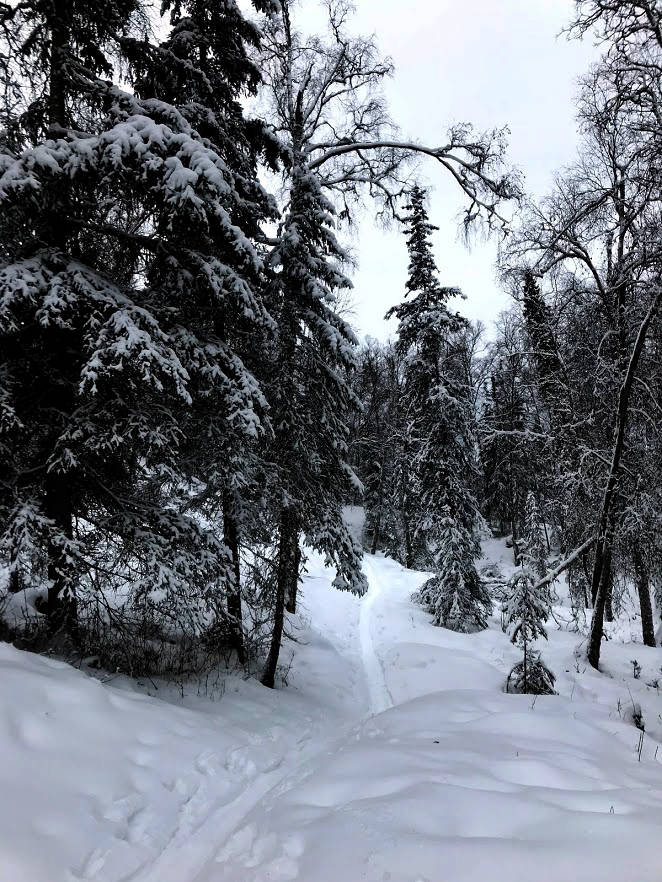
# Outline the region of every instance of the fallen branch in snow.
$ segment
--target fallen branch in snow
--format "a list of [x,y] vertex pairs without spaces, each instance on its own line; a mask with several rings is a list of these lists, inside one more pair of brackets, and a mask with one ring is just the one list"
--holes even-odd
[[534,590],[554,582],[558,576],[566,570],[571,564],[594,544],[596,540],[596,536],[592,534],[582,545],[577,548],[553,570],[548,572],[543,578],[536,583]]

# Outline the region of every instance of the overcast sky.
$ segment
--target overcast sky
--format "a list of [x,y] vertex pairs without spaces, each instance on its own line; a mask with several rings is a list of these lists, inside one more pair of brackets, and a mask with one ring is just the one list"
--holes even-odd
[[[436,146],[444,142],[444,133],[450,122],[469,121],[479,128],[510,125],[510,160],[524,172],[528,192],[541,195],[548,189],[554,171],[574,158],[576,146],[573,99],[577,80],[596,56],[591,44],[569,41],[559,33],[572,17],[573,0],[408,0],[358,0],[354,31],[376,34],[382,52],[394,59],[396,75],[386,86],[393,118],[405,134]],[[469,252],[458,239],[456,220],[463,201],[456,185],[433,160],[421,166],[424,182],[431,186],[430,220],[441,228],[433,241],[442,284],[460,286],[468,298],[459,307],[467,317],[492,322],[509,300],[497,287],[494,277],[495,245],[478,241]],[[402,299],[408,261],[404,237],[398,230],[383,232],[366,217],[352,243],[360,262],[354,277],[355,325],[359,333],[385,339],[394,331],[395,323],[382,320],[387,309]],[[308,13],[316,0],[303,0]]]

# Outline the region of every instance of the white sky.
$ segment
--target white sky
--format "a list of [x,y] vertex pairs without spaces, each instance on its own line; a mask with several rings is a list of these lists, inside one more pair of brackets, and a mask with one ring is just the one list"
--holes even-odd
[[[572,17],[573,0],[383,0],[358,0],[354,32],[376,33],[381,51],[394,59],[397,74],[386,86],[393,118],[404,134],[435,145],[442,144],[448,123],[470,120],[477,128],[510,125],[510,160],[524,172],[527,191],[541,196],[549,187],[554,171],[573,158],[576,148],[573,99],[576,81],[597,55],[591,45],[556,36]],[[476,242],[469,252],[457,236],[457,218],[463,199],[451,178],[432,159],[421,166],[423,181],[433,187],[429,208],[431,221],[441,228],[433,241],[442,284],[460,286],[468,298],[458,306],[467,317],[490,323],[508,303],[508,297],[498,289],[494,277],[495,243]],[[387,309],[402,299],[408,263],[404,235],[395,229],[386,233],[366,217],[350,242],[360,261],[354,277],[354,324],[361,336],[368,334],[384,340],[394,332],[395,323],[382,320]],[[306,19],[316,0],[306,0]]]

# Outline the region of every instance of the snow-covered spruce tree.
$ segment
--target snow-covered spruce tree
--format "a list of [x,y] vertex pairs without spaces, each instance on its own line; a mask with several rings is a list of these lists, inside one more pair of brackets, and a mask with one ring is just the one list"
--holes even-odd
[[[74,454],[64,436],[71,431],[67,417],[77,409],[77,388],[82,380],[79,355],[84,334],[79,300],[88,297],[94,307],[110,297],[104,281],[85,271],[80,252],[94,247],[89,240],[78,246],[80,213],[87,200],[73,195],[67,175],[62,175],[58,156],[67,150],[69,130],[84,130],[100,111],[93,84],[113,70],[109,52],[119,36],[126,31],[138,5],[134,1],[109,3],[96,16],[87,4],[63,2],[1,5],[3,85],[11,100],[3,105],[0,197],[2,240],[0,279],[0,354],[4,404],[1,515],[3,529],[1,544],[13,568],[27,569],[45,554],[49,587],[48,609],[52,630],[65,623],[71,629],[75,616],[73,600],[74,562],[81,558],[73,536],[74,498],[85,493],[70,473]],[[102,259],[112,261],[114,256],[107,252]]]
[[355,544],[342,519],[342,505],[357,480],[347,462],[348,418],[356,400],[343,374],[354,366],[355,335],[334,310],[335,291],[351,285],[338,265],[346,258],[332,231],[334,209],[322,193],[317,178],[303,167],[296,157],[290,193],[290,205],[279,232],[279,241],[269,258],[274,270],[270,304],[278,323],[278,343],[274,351],[274,379],[270,388],[275,435],[272,454],[279,470],[274,499],[278,528],[278,557],[274,623],[270,653],[262,677],[263,684],[273,687],[282,634],[285,603],[295,606],[299,537],[303,532],[309,545],[324,554],[329,564],[336,566],[335,587],[361,594],[367,589],[361,567],[360,548]]
[[520,646],[523,651],[523,659],[512,668],[507,680],[506,691],[529,694],[554,694],[555,676],[543,663],[539,653],[532,647],[532,643],[539,637],[547,638],[545,624],[551,612],[551,599],[547,585],[537,588],[532,572],[523,565],[514,574],[509,583],[507,599],[504,610],[504,629],[510,630],[512,642]]
[[375,553],[378,547],[407,567],[413,566],[414,554],[413,531],[416,500],[415,477],[411,467],[415,445],[406,397],[403,392],[402,354],[390,343],[380,349],[380,358],[375,366],[376,376],[368,389],[363,385],[353,385],[363,406],[362,421],[352,436],[360,452],[357,462],[357,473],[364,485],[365,532],[370,538],[370,552]]
[[151,97],[123,92],[102,78],[125,43],[135,67],[135,42],[127,41],[134,4],[105,4],[103,12],[84,3],[35,3],[2,11],[16,90],[32,85],[8,122],[0,185],[1,224],[12,235],[4,241],[0,274],[0,352],[4,413],[2,444],[7,454],[1,477],[2,548],[12,562],[47,559],[49,588],[48,613],[53,631],[72,618],[74,586],[130,584],[132,604],[199,629],[212,615],[225,616],[225,591],[235,577],[224,539],[191,512],[191,468],[181,460],[187,437],[186,411],[207,399],[225,404],[218,431],[256,436],[265,402],[256,383],[219,332],[216,316],[225,309],[268,323],[258,292],[262,263],[240,225],[248,215],[264,215],[269,202],[240,167],[236,173],[222,148],[200,134],[179,108]]
[[476,551],[476,541],[468,530],[459,525],[448,509],[448,515],[439,517],[436,532],[438,545],[434,567],[437,573],[423,584],[416,597],[433,615],[433,623],[458,632],[469,633],[485,629],[492,604],[485,587],[480,580],[475,565]]
[[547,546],[545,534],[535,494],[530,490],[527,495],[525,510],[525,514],[522,556],[526,567],[539,579],[545,576],[547,569]]
[[412,190],[407,221],[407,244],[410,260],[406,290],[412,298],[393,308],[388,314],[400,319],[397,345],[404,356],[404,395],[407,401],[414,447],[412,463],[416,499],[413,529],[414,560],[417,565],[433,567],[436,573],[420,590],[420,600],[433,614],[435,623],[457,630],[472,631],[485,627],[490,601],[477,575],[475,561],[480,553],[477,535],[480,517],[474,493],[477,482],[476,443],[468,387],[458,356],[463,320],[448,310],[448,299],[461,293],[456,289],[444,288],[439,283],[430,240],[434,226],[429,223],[424,203],[425,191],[417,186]]
[[[205,295],[206,282],[200,285],[202,297],[188,297],[192,307],[186,321],[213,357],[221,382],[211,382],[206,370],[190,375],[196,387],[195,407],[184,411],[185,449],[186,463],[194,478],[202,482],[200,498],[206,517],[216,522],[222,520],[224,540],[232,559],[233,585],[228,588],[227,609],[236,630],[235,638],[239,659],[243,660],[240,546],[260,515],[259,488],[267,479],[256,441],[264,432],[271,433],[260,378],[264,365],[262,355],[276,329],[256,290],[256,274],[252,276],[253,290],[233,270],[232,240],[227,240],[224,254],[214,242],[208,244],[210,256],[230,269],[224,286]],[[144,97],[153,96],[174,106],[232,170],[236,198],[228,205],[231,220],[252,242],[261,238],[260,220],[275,217],[275,207],[257,181],[257,162],[275,169],[280,144],[262,121],[245,118],[239,99],[245,94],[254,94],[261,77],[249,55],[259,44],[259,30],[242,15],[234,0],[213,4],[196,0],[168,0],[162,4],[162,12],[170,11],[171,30],[167,40],[144,57],[141,43],[133,43],[131,54],[139,77],[136,87]],[[256,9],[270,7],[270,3],[255,2]]]

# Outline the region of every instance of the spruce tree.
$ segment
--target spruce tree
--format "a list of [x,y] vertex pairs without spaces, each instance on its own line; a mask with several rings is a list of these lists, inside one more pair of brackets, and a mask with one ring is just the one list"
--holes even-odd
[[507,683],[507,691],[534,694],[553,694],[555,677],[543,663],[539,653],[533,648],[532,643],[539,637],[547,638],[545,624],[551,612],[551,598],[547,586],[537,587],[531,571],[522,565],[514,574],[509,583],[508,597],[504,609],[504,628],[511,631],[511,641],[519,645],[523,651],[523,658],[510,672]]
[[532,490],[527,493],[523,538],[523,559],[525,564],[538,579],[543,578],[547,570],[547,548],[545,535],[535,495]]
[[[255,438],[261,430],[266,402],[257,382],[233,349],[234,335],[253,322],[260,328],[271,324],[260,298],[263,264],[249,236],[272,207],[251,173],[252,155],[239,136],[238,95],[250,74],[225,68],[227,113],[208,108],[192,94],[169,93],[178,106],[153,96],[145,84],[158,64],[159,52],[146,42],[131,40],[133,4],[109,3],[101,13],[89,4],[35,2],[3,14],[18,75],[31,61],[37,82],[22,112],[7,121],[11,142],[3,154],[0,199],[3,228],[13,232],[3,249],[0,359],[7,418],[2,426],[3,446],[8,454],[2,477],[3,548],[12,562],[48,560],[49,616],[53,630],[71,615],[74,587],[131,585],[132,605],[199,630],[213,616],[226,616],[223,601],[229,586],[236,585],[236,567],[221,534],[195,513],[192,502],[196,481],[209,479],[196,449],[192,453],[192,412],[210,403],[218,412],[207,443],[225,480],[228,438]],[[101,77],[123,53],[138,76],[135,93],[124,91]],[[60,91],[43,106],[36,89],[43,82]],[[21,42],[21,32],[29,26],[44,42]],[[241,316],[224,337],[223,317]],[[205,137],[194,125],[204,117],[210,125]]]
[[273,271],[270,304],[278,323],[278,341],[273,353],[273,377],[270,397],[275,440],[270,454],[277,466],[278,481],[274,483],[273,507],[278,540],[277,579],[271,647],[261,681],[273,688],[282,637],[285,603],[296,594],[300,534],[304,535],[308,544],[323,554],[328,564],[336,567],[335,587],[362,595],[367,587],[361,568],[361,554],[342,518],[342,504],[359,482],[348,464],[349,414],[358,403],[346,379],[346,372],[354,369],[356,339],[348,324],[333,310],[337,291],[351,286],[339,265],[346,257],[333,232],[334,207],[323,195],[317,178],[298,163],[292,173],[290,205],[279,230],[279,242],[269,257]]
[[463,320],[448,310],[448,299],[461,293],[456,289],[441,287],[429,239],[435,227],[429,223],[424,203],[425,191],[416,186],[411,193],[406,230],[410,261],[406,290],[411,297],[388,313],[399,318],[398,345],[405,358],[404,392],[409,410],[409,432],[414,446],[411,470],[414,476],[415,511],[412,535],[412,563],[433,568],[438,573],[422,587],[420,599],[433,614],[435,623],[459,630],[475,630],[484,626],[490,602],[476,573],[475,560],[480,554],[477,534],[480,517],[474,494],[478,478],[473,417],[460,351]]
[[[275,324],[261,300],[265,281],[262,271],[237,260],[232,239],[222,242],[197,242],[197,249],[209,252],[200,260],[228,268],[224,284],[210,291],[204,275],[189,278],[187,326],[196,333],[195,347],[212,354],[215,373],[224,381],[210,384],[208,370],[189,371],[196,386],[196,404],[183,415],[187,464],[194,478],[202,482],[202,500],[206,516],[223,522],[223,538],[232,562],[232,583],[227,586],[227,610],[232,619],[239,658],[243,661],[240,548],[259,517],[259,487],[267,478],[257,443],[262,434],[272,434],[263,388],[264,352],[275,333]],[[171,28],[167,39],[144,58],[142,45],[134,42],[131,53],[138,78],[136,87],[144,97],[153,96],[175,107],[230,169],[235,197],[226,205],[232,222],[251,242],[262,238],[260,222],[276,217],[275,203],[259,185],[257,171],[259,161],[273,170],[280,155],[278,142],[264,123],[245,117],[240,101],[245,96],[255,94],[261,76],[248,51],[259,46],[259,30],[241,14],[234,0],[211,5],[199,0],[168,0],[162,4],[162,12],[169,11]]]

